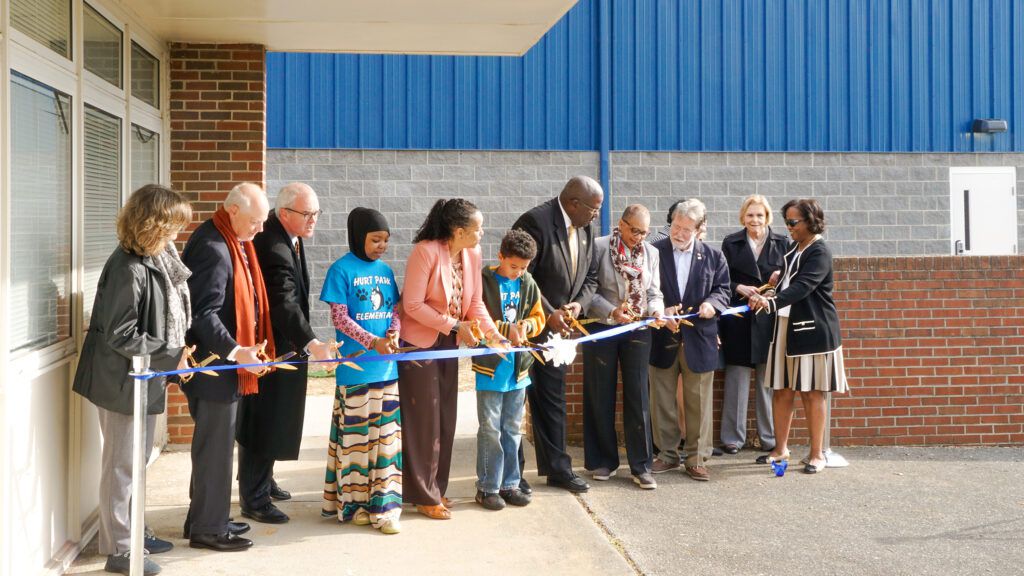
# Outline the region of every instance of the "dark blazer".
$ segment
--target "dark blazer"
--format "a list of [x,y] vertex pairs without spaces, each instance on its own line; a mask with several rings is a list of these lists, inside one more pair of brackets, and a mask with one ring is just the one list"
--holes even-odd
[[[777,321],[777,310],[791,305],[787,335],[787,356],[798,356],[824,353],[834,351],[841,346],[840,328],[837,310],[832,296],[833,284],[832,253],[823,240],[819,239],[807,247],[796,262],[796,244],[792,245],[787,255],[783,276],[795,265],[795,272],[787,288],[778,292],[775,298],[769,299],[770,310]],[[776,329],[773,329],[773,342]]]
[[[125,251],[119,247],[109,256],[99,279],[90,323],[74,378],[73,390],[99,407],[123,414],[133,414],[134,380],[130,375],[133,355],[150,354],[150,369],[156,371],[174,371],[181,355],[181,348],[169,348],[165,340],[166,328],[166,293],[163,278],[150,257],[142,257]],[[165,410],[164,378],[160,377],[148,380],[148,415],[161,413]]]
[[[226,364],[228,355],[238,344],[235,339],[236,326],[235,303],[233,292],[233,269],[226,241],[210,219],[202,223],[191,235],[182,253],[183,263],[193,272],[188,281],[192,303],[192,325],[185,338],[188,343],[197,347],[193,357],[202,362],[212,351],[222,358],[213,364]],[[218,377],[195,373],[191,381],[180,386],[186,395],[222,402],[232,402],[238,399],[236,370],[217,371]]]
[[[275,214],[271,214],[265,224],[264,229],[253,241],[266,286],[276,352],[279,356],[292,351],[302,355],[304,347],[316,337],[309,325],[309,278],[303,241],[298,238],[298,254],[293,248],[292,241]],[[303,426],[308,365],[302,363],[295,371],[279,370],[260,378],[259,394],[243,397],[239,405],[237,439],[239,444],[275,460],[297,459]]]
[[[678,284],[673,249],[670,238],[665,238],[652,245],[658,250],[660,257],[661,288],[666,308],[682,303],[684,313],[691,307],[690,313],[697,311],[701,303],[706,301],[720,312],[728,308],[729,300],[729,275],[725,258],[719,250],[701,241],[696,241],[685,293],[681,299]],[[689,320],[694,326],[681,325],[678,334],[673,334],[668,329],[653,330],[650,364],[658,368],[669,368],[676,359],[680,342],[684,343],[684,353],[688,367],[695,372],[710,372],[718,367],[718,318],[704,319],[695,317]]]
[[566,226],[558,198],[554,198],[539,205],[520,216],[511,228],[524,230],[532,236],[537,244],[538,253],[531,262],[529,270],[541,291],[541,300],[544,313],[548,314],[568,303],[575,302],[586,308],[597,286],[596,271],[590,271],[593,248],[593,232],[591,224],[577,231],[578,250],[577,269],[574,276],[570,269],[570,256]]
[[[741,306],[748,303],[735,291],[738,284],[758,287],[766,283],[774,272],[782,270],[788,243],[788,238],[769,229],[767,238],[756,263],[748,242],[746,229],[742,229],[725,237],[722,243],[722,251],[728,263],[730,280],[730,307]],[[773,321],[769,314],[745,314],[741,316],[732,315],[720,317],[719,325],[726,364],[752,367],[767,361]]]

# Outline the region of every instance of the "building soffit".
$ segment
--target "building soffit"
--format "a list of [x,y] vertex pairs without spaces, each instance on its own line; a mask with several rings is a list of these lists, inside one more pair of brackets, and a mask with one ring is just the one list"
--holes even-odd
[[119,0],[125,7],[136,13],[153,33],[169,41],[195,43],[245,43],[262,44],[272,51],[474,55],[521,55],[531,48],[578,0],[140,0]]

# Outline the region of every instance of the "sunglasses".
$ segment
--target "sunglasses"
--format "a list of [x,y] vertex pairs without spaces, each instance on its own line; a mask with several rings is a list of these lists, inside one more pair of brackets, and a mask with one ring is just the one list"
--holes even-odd
[[803,219],[788,219],[784,221],[786,226],[791,228],[804,221]]

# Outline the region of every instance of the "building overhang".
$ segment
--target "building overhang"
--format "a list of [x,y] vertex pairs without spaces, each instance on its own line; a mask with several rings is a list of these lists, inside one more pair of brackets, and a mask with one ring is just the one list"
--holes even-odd
[[121,0],[122,4],[137,14],[155,34],[168,41],[196,43],[260,43],[273,51],[473,55],[521,55],[532,47],[578,0],[182,0]]

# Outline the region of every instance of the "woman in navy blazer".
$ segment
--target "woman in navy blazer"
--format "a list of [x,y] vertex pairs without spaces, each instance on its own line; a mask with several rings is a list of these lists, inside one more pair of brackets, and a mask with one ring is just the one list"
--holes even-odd
[[[720,434],[723,452],[735,455],[746,442],[747,409],[752,370],[755,376],[757,428],[761,450],[770,451],[776,446],[772,418],[772,390],[763,387],[765,365],[771,340],[772,320],[768,315],[726,315],[720,319],[719,324],[726,367]],[[725,237],[721,247],[729,266],[731,307],[742,306],[757,289],[777,278],[781,271],[788,242],[785,236],[771,230],[772,215],[770,206],[766,198],[760,195],[751,195],[744,200],[739,211],[739,219],[742,229]]]

